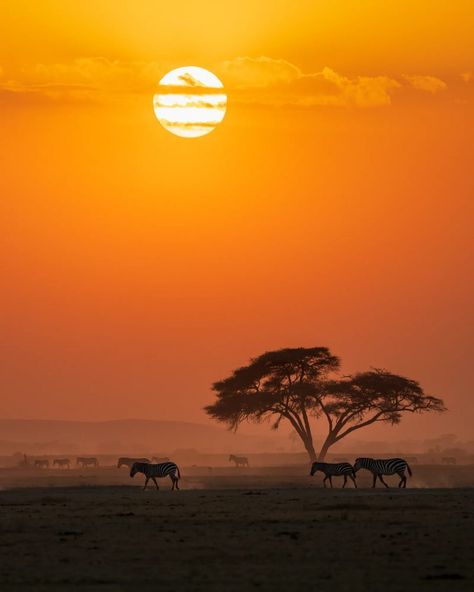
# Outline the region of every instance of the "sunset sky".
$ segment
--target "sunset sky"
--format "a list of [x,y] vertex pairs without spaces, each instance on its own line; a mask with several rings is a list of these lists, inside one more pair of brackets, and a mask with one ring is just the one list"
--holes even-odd
[[[379,366],[419,380],[429,393],[443,397],[450,411],[442,416],[409,418],[388,433],[390,438],[422,438],[452,432],[468,439],[474,422],[473,157],[474,117],[474,6],[471,0],[415,0],[184,1],[180,3],[144,0],[78,2],[74,0],[0,0],[0,327],[0,417],[70,419],[154,418],[209,422],[201,408],[212,401],[210,384],[264,351],[289,346],[327,346],[342,358],[345,373]],[[222,81],[227,97],[227,115],[212,133],[200,138],[180,138],[164,130],[155,117],[152,100],[161,78],[172,69],[192,65],[208,69]],[[386,437],[380,426],[365,431],[364,438]]]

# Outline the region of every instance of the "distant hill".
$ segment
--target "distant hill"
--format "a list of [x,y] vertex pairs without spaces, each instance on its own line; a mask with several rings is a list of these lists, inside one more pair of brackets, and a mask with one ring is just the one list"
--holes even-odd
[[10,454],[17,452],[32,454],[63,453],[87,453],[168,454],[179,449],[193,449],[208,453],[248,452],[253,451],[267,452],[273,450],[274,443],[270,437],[247,436],[232,433],[222,428],[194,423],[136,419],[95,422],[0,419],[0,454]]

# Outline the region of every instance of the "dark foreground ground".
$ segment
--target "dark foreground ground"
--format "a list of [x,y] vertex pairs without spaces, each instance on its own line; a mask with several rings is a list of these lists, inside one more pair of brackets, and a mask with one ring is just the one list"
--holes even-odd
[[276,475],[190,476],[183,480],[181,492],[170,492],[166,481],[160,491],[141,491],[139,480],[126,482],[134,485],[102,485],[94,481],[89,485],[72,472],[67,475],[68,486],[21,488],[0,490],[0,590],[171,591],[319,590],[323,591],[461,591],[474,589],[473,568],[474,488],[384,490],[358,489],[321,489],[319,480],[282,478]]

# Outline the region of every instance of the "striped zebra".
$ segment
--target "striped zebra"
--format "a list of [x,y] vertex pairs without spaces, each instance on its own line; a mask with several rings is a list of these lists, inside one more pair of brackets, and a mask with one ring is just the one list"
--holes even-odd
[[373,483],[372,487],[375,488],[376,486],[377,477],[388,488],[388,484],[383,479],[383,475],[391,475],[398,474],[401,480],[400,481],[398,487],[406,487],[407,478],[404,471],[408,471],[409,476],[412,476],[412,471],[406,460],[400,458],[384,459],[362,458],[357,458],[355,462],[354,469],[357,473],[360,469],[365,469],[369,471],[373,474]]
[[120,468],[123,466],[128,466],[130,469],[135,462],[146,463],[150,463],[150,460],[147,458],[138,458],[120,457],[118,460],[117,467]]
[[76,465],[80,465],[83,468],[90,466],[94,467],[98,467],[99,465],[97,458],[93,457],[77,457],[76,461]]
[[179,486],[178,482],[181,476],[178,466],[172,461],[158,464],[154,464],[138,462],[134,462],[130,471],[130,477],[133,478],[138,473],[143,473],[145,476],[145,484],[143,489],[146,489],[149,479],[152,479],[158,491],[159,487],[156,478],[162,478],[169,476],[172,482],[172,490],[176,489],[179,490]]
[[245,466],[249,467],[249,462],[247,457],[241,457],[231,454],[229,457],[229,462],[234,462],[236,466],[236,467]]
[[311,467],[310,476],[313,476],[317,471],[321,471],[325,476],[323,482],[325,488],[326,486],[326,480],[329,480],[331,488],[333,487],[332,480],[332,476],[343,476],[344,478],[343,489],[346,485],[348,476],[353,482],[356,489],[357,487],[355,471],[351,464],[346,462],[338,463],[332,463],[314,462]]

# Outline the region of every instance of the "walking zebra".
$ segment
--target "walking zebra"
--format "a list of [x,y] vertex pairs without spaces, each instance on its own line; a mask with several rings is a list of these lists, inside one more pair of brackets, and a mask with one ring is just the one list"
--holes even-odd
[[365,469],[369,471],[373,474],[373,483],[372,487],[375,488],[377,477],[388,488],[388,484],[383,479],[382,475],[391,475],[398,474],[401,479],[398,486],[406,488],[407,476],[404,474],[407,469],[409,476],[412,476],[412,471],[406,460],[400,458],[384,459],[362,458],[357,458],[355,462],[354,469],[357,473],[360,469]]
[[152,479],[158,491],[159,487],[156,478],[162,478],[169,476],[172,482],[172,490],[176,489],[179,490],[179,486],[178,482],[181,477],[180,471],[177,465],[173,462],[167,462],[158,464],[154,464],[138,462],[134,462],[130,471],[130,477],[132,478],[139,472],[144,474],[146,479],[145,480],[144,490],[146,489],[149,479]]
[[76,461],[76,465],[81,465],[83,469],[84,468],[90,466],[94,467],[98,467],[99,465],[97,458],[93,457],[77,457]]
[[135,462],[146,463],[150,463],[150,460],[147,458],[138,458],[120,457],[118,460],[117,467],[120,468],[123,466],[128,466],[130,469]]
[[53,467],[56,466],[58,466],[58,468],[65,468],[70,469],[70,459],[66,458],[60,458],[58,459],[54,459],[53,462]]
[[346,485],[348,476],[353,482],[355,487],[357,488],[356,477],[354,469],[351,464],[346,462],[338,463],[333,463],[313,462],[311,469],[310,476],[313,476],[317,471],[321,471],[325,476],[323,482],[325,488],[326,486],[326,480],[329,480],[331,488],[333,487],[332,480],[332,476],[343,476],[344,478],[343,489]]
[[236,456],[232,454],[232,455],[229,456],[229,462],[234,462],[236,466],[236,467],[245,466],[249,467],[249,462],[247,457],[242,457]]

